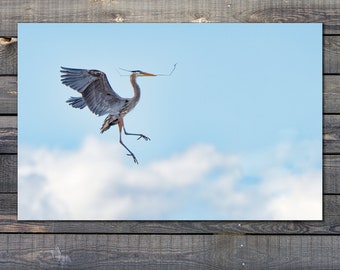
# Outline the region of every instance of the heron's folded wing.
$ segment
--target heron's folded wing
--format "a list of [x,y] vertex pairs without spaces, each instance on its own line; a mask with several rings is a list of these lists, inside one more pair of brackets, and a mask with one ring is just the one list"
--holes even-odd
[[112,112],[112,110],[118,109],[124,104],[125,100],[115,93],[111,87],[104,72],[98,70],[94,70],[78,69],[62,67],[61,72],[62,72],[61,79],[62,83],[81,93],[84,100],[86,104],[92,112],[100,116]]

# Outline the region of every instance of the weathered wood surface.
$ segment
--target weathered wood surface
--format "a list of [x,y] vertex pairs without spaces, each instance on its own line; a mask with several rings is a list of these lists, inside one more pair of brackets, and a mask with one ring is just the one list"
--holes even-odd
[[3,269],[146,269],[151,270],[172,269],[176,270],[239,269],[338,269],[340,262],[340,238],[336,236],[263,236],[197,235],[98,235],[90,234],[86,235],[70,234],[2,234],[0,238],[0,264]]
[[[18,74],[17,73],[17,38],[5,37],[1,37],[1,31],[0,33],[0,75]],[[2,10],[1,7],[0,10]]]
[[330,75],[331,76],[324,75],[323,78],[323,113],[326,114],[339,114],[340,112],[340,105],[339,107],[340,101],[340,76],[336,76]]
[[17,153],[17,116],[0,116],[0,153],[3,154]]
[[340,36],[324,36],[323,41],[323,72],[326,74],[340,74]]
[[[57,1],[35,0],[3,0],[0,4],[0,269],[339,269],[340,261],[340,80],[340,0],[287,0],[281,1],[259,0],[218,0],[206,1],[177,0],[171,1],[141,0],[77,0],[73,1],[63,0]],[[17,76],[17,22],[283,22],[322,22],[324,31],[323,52],[324,92],[323,96],[324,128],[324,221],[292,222],[243,221],[221,222],[206,221],[188,222],[151,222],[77,221],[20,222],[16,221],[17,197],[16,175],[17,171]]]
[[268,22],[320,22],[324,24],[324,34],[340,34],[340,2],[336,0],[306,0],[302,1],[290,0],[281,1],[259,0],[219,0],[203,1],[179,0],[167,1],[145,0],[128,0],[124,1],[112,0],[77,0],[73,1],[63,0],[56,1],[34,0],[18,0],[14,1],[7,0],[1,1],[0,18],[0,33],[4,36],[15,36],[17,32],[17,22],[24,22],[253,22],[257,23]]
[[0,155],[0,193],[12,193],[17,192],[17,156],[15,155]]
[[0,115],[9,114],[17,114],[17,77],[15,76],[0,76]]
[[340,154],[340,115],[336,114],[338,115],[325,115],[323,118],[323,151],[324,153],[335,154]]
[[323,158],[323,182],[324,184],[323,189],[323,193],[326,194],[340,194],[340,156],[338,155],[324,155]]

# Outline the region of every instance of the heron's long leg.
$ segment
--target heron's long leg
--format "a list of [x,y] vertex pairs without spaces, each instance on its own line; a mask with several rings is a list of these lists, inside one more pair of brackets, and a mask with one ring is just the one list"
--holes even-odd
[[124,129],[124,133],[125,131],[124,125],[123,118],[119,117],[118,119],[119,135],[119,140],[120,144],[124,146],[124,148],[130,153],[128,154],[127,155],[132,157],[135,163],[138,164],[138,161],[133,153],[123,142],[121,138],[121,132],[123,127]]
[[126,135],[130,135],[139,136],[137,139],[138,141],[141,137],[142,138],[147,141],[152,139],[150,139],[150,138],[142,134],[128,133],[123,125],[124,132]]

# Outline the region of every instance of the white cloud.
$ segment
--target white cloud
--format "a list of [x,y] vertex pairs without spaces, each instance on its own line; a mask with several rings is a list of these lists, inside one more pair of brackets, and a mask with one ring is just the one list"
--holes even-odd
[[70,151],[19,148],[19,219],[177,219],[321,219],[322,201],[321,186],[321,168],[318,163],[321,158],[318,151],[312,151],[318,143],[306,142],[295,144],[285,142],[272,149],[260,153],[244,155],[228,154],[221,153],[209,145],[195,145],[183,152],[174,155],[166,159],[152,162],[146,165],[136,165],[123,155],[121,146],[116,143],[100,141],[94,137],[88,137],[78,150]]

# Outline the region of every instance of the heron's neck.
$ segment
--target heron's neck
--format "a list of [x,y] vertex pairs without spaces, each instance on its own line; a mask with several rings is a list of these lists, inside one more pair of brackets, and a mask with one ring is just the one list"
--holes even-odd
[[134,90],[134,98],[138,101],[140,98],[141,93],[140,92],[140,88],[136,81],[136,76],[135,74],[131,74],[130,79],[132,86]]

